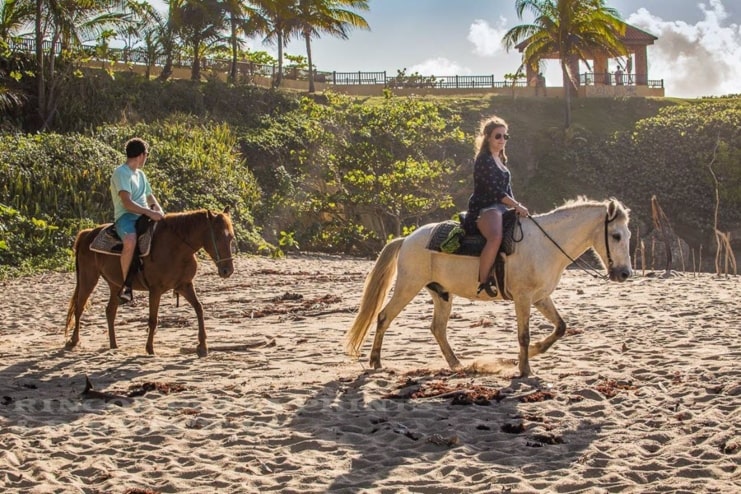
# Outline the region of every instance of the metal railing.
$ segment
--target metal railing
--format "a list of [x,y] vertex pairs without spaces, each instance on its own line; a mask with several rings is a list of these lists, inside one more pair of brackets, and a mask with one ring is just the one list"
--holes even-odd
[[[420,76],[416,74],[406,76],[388,77],[386,71],[378,72],[324,72],[314,70],[314,78],[316,82],[338,85],[380,85],[391,88],[423,88],[446,89],[528,87],[526,80],[496,80],[494,75],[470,76]],[[129,63],[161,67],[165,65],[165,57],[160,55],[153,57],[142,48],[108,48],[102,58],[96,56],[97,46],[83,45],[82,49],[90,56],[101,61]],[[663,79],[649,80],[645,74],[619,73],[580,73],[580,84],[585,86],[598,85],[623,85],[628,86],[643,85],[653,88],[665,88]],[[240,75],[274,78],[278,71],[277,64],[260,64],[245,60],[241,60],[236,63]],[[231,60],[208,57],[203,57],[201,61],[201,68],[224,72],[228,71],[231,65]],[[34,38],[11,38],[8,43],[10,50],[34,53],[36,44]],[[299,67],[283,66],[283,79],[308,80],[309,76],[308,70]],[[173,67],[191,67],[191,60],[182,58],[181,54],[173,60]],[[44,41],[42,47],[46,53],[51,51],[52,45],[50,41]],[[53,46],[55,54],[61,54],[62,44],[58,42]]]
[[580,84],[584,86],[601,85],[614,85],[619,86],[623,85],[628,86],[644,85],[653,88],[664,88],[664,83],[663,79],[647,79],[647,74],[641,74],[622,72],[608,73],[586,73],[580,74]]
[[428,88],[445,89],[490,88],[523,87],[527,86],[526,81],[522,80],[515,81],[497,80],[494,75],[478,76],[424,76],[416,75],[389,77],[386,72],[358,72],[331,72],[331,78],[326,81],[336,85],[381,85],[391,88]]

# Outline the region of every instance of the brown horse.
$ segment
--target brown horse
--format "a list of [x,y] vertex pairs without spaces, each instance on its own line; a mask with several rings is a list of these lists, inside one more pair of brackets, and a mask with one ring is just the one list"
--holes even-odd
[[[147,354],[154,354],[153,342],[158,320],[158,311],[162,295],[170,289],[184,297],[195,309],[199,325],[197,353],[201,357],[208,355],[202,305],[198,299],[192,282],[197,270],[196,252],[203,248],[216,264],[220,278],[228,278],[233,272],[232,248],[235,236],[228,208],[222,213],[216,214],[206,210],[169,214],[158,223],[148,257],[144,257],[141,270],[134,278],[133,290],[149,291],[149,331],[146,346]],[[80,319],[89,297],[102,276],[109,285],[110,293],[106,311],[110,348],[117,348],[114,326],[118,305],[118,293],[123,283],[119,256],[103,254],[90,250],[91,243],[105,226],[99,226],[94,229],[87,229],[78,233],[74,246],[76,257],[76,286],[69,305],[65,333],[65,339],[74,320],[74,330],[66,345],[67,349],[75,348],[79,342]]]

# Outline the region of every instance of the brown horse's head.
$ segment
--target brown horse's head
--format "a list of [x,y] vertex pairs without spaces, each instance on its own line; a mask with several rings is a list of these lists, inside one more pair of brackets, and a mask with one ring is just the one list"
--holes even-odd
[[235,242],[235,236],[232,222],[229,213],[229,209],[227,206],[222,213],[215,214],[208,210],[208,218],[211,241],[205,243],[204,248],[216,264],[219,277],[226,278],[232,275],[234,271],[233,257]]

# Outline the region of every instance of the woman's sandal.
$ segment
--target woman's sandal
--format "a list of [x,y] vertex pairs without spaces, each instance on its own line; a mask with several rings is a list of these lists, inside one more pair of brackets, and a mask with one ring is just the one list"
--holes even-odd
[[493,298],[497,296],[497,289],[494,280],[488,279],[487,281],[479,284],[477,290],[477,297],[481,291],[485,291],[488,296]]

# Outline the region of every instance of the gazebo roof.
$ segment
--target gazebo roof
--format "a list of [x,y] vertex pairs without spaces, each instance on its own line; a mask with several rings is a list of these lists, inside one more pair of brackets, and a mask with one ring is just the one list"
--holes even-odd
[[[655,36],[627,23],[623,23],[626,27],[624,35],[620,36],[620,40],[627,46],[645,46],[653,44],[658,38]],[[523,52],[526,46],[528,45],[530,38],[529,37],[515,46],[515,47],[519,52]]]

